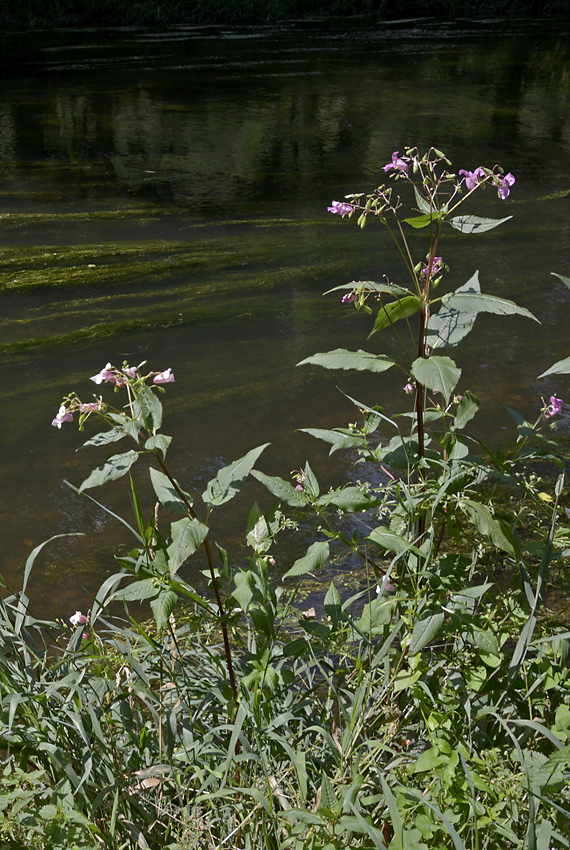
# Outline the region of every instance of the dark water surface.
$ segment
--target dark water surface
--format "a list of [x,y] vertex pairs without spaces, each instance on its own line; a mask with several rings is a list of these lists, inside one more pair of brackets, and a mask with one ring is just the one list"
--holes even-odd
[[[459,169],[499,163],[518,177],[512,197],[504,204],[485,191],[470,209],[482,215],[514,217],[500,229],[477,238],[451,234],[441,248],[451,269],[446,285],[456,287],[479,269],[483,289],[517,301],[535,312],[543,324],[482,316],[457,358],[464,371],[461,388],[471,388],[485,404],[478,428],[506,435],[505,403],[534,415],[542,395],[569,395],[567,378],[537,382],[535,376],[569,352],[570,294],[549,272],[569,275],[570,113],[569,23],[501,21],[441,23],[428,20],[383,24],[304,23],[258,29],[183,28],[157,34],[139,30],[54,32],[4,38],[0,71],[0,320],[2,465],[0,473],[1,573],[16,588],[29,550],[54,533],[82,531],[87,536],[54,543],[39,560],[31,590],[40,610],[56,617],[86,606],[102,578],[116,570],[112,554],[131,545],[122,526],[63,484],[65,477],[77,485],[103,456],[75,450],[82,440],[74,426],[49,427],[62,396],[73,388],[86,400],[96,388],[87,380],[109,361],[173,368],[177,382],[167,387],[165,432],[175,436],[169,457],[178,479],[197,494],[218,467],[258,444],[272,441],[259,467],[284,477],[308,457],[326,484],[350,472],[350,458],[328,457],[318,444],[295,428],[342,426],[354,418],[353,409],[335,387],[394,413],[404,405],[401,374],[377,377],[294,366],[303,356],[341,346],[391,351],[391,339],[364,340],[370,323],[324,290],[352,279],[378,279],[384,272],[405,282],[384,232],[372,225],[364,231],[325,213],[331,199],[377,186],[392,152],[409,144],[443,149]],[[242,527],[257,490],[252,486],[216,531],[221,542]],[[97,499],[128,513],[126,480],[92,492]],[[144,490],[143,463],[136,476]],[[232,542],[234,561],[244,555]],[[421,234],[411,240],[422,253]]]

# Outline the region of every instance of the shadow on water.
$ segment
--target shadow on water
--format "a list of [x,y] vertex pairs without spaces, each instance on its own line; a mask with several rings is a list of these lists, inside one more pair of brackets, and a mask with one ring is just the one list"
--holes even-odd
[[[402,275],[382,231],[326,217],[326,205],[348,192],[375,187],[391,152],[409,143],[442,148],[459,168],[499,162],[517,176],[516,191],[504,206],[488,191],[476,206],[480,215],[514,215],[502,229],[472,241],[454,234],[445,245],[450,287],[463,283],[478,267],[484,289],[518,301],[535,312],[543,327],[517,319],[499,327],[494,317],[483,317],[459,355],[464,381],[484,402],[479,430],[507,435],[506,403],[532,414],[543,396],[563,391],[559,381],[536,382],[536,375],[567,352],[565,288],[548,273],[570,274],[567,238],[569,180],[561,164],[568,161],[570,141],[570,53],[567,24],[492,21],[443,25],[429,20],[387,25],[295,24],[258,29],[180,28],[157,34],[140,30],[39,33],[32,40],[4,39],[0,109],[0,348],[3,391],[0,509],[4,542],[0,570],[15,588],[31,547],[55,533],[85,531],[85,537],[59,541],[43,556],[31,589],[47,615],[87,606],[102,577],[115,570],[112,554],[126,543],[122,527],[62,484],[65,477],[77,485],[96,462],[95,455],[74,451],[82,439],[71,427],[59,432],[49,426],[62,396],[71,389],[88,398],[94,389],[87,379],[107,362],[148,360],[152,368],[172,367],[177,378],[166,395],[166,429],[175,439],[169,456],[179,478],[196,494],[220,465],[262,442],[273,443],[259,465],[267,472],[285,476],[308,457],[326,485],[352,473],[350,457],[330,459],[310,437],[294,432],[302,426],[344,426],[354,414],[337,387],[368,403],[382,402],[388,413],[403,406],[401,375],[369,377],[294,366],[308,354],[336,347],[361,347],[369,328],[363,319],[322,291],[349,280]],[[265,498],[252,483],[220,532],[229,533],[236,562],[244,555],[237,542],[253,498]],[[127,513],[126,487],[118,483],[93,495]],[[294,553],[294,539],[283,551],[283,569]],[[376,350],[393,342],[373,337]]]

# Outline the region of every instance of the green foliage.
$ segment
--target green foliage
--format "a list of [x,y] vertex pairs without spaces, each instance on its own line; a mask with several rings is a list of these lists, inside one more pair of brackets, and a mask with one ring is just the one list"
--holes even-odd
[[[347,285],[357,309],[377,310],[372,330],[392,329],[401,343],[412,410],[389,418],[379,406],[353,400],[359,420],[347,427],[303,430],[357,460],[361,479],[325,491],[308,462],[288,480],[253,469],[266,444],[221,468],[202,493],[203,520],[197,515],[200,502],[183,490],[165,461],[171,439],[162,433],[161,384],[173,382],[172,373],[108,366],[93,379],[127,395],[119,408],[103,396],[85,406],[73,392],[64,399],[54,422],[59,428],[78,413],[80,429],[94,416],[108,427],[83,445],[99,452],[124,437],[137,447],[100,463],[75,492],[104,507],[84,491],[124,477],[136,460],[151,462],[148,490],[157,499],[149,516],[129,475],[134,525],[108,510],[135,538],[131,551],[117,558],[119,571],[105,580],[87,615],[76,614],[69,625],[34,619],[26,592],[31,571],[45,544],[35,548],[24,566],[22,590],[0,600],[0,837],[6,847],[198,850],[231,846],[244,850],[496,850],[541,850],[570,846],[570,729],[569,632],[565,623],[546,610],[546,591],[553,572],[570,554],[570,530],[565,509],[564,477],[539,479],[536,464],[564,465],[545,426],[562,406],[553,396],[533,423],[510,409],[516,431],[514,448],[491,451],[463,432],[476,416],[480,402],[468,389],[455,396],[462,371],[436,348],[455,346],[471,329],[479,311],[534,318],[523,308],[481,292],[477,275],[443,296],[434,294],[448,271],[436,254],[444,226],[466,190],[440,152],[407,150],[393,176],[408,180],[402,161],[421,176],[413,197],[422,215],[401,220],[428,240],[427,259],[415,264],[403,227],[394,231],[412,288],[363,281]],[[251,475],[278,501],[267,511],[255,503],[247,516],[244,547],[218,548],[215,562],[209,536],[210,515],[240,493]],[[323,599],[304,611],[298,600],[303,585],[334,560],[348,571],[357,561],[364,566],[352,596],[329,577]],[[283,566],[281,581],[270,578],[279,535],[308,517],[319,525],[299,558]],[[379,354],[338,350],[304,359],[303,364],[369,371],[376,382],[388,359]],[[349,196],[362,224],[372,214],[386,227],[400,207],[388,187],[367,196]],[[210,589],[202,596],[184,577],[185,562],[204,556]],[[464,215],[448,221],[463,233],[491,228],[489,222]],[[500,587],[493,577],[498,564],[516,577],[510,588]],[[132,605],[149,601],[153,622],[140,624]],[[503,187],[501,172],[481,169],[480,181]]]

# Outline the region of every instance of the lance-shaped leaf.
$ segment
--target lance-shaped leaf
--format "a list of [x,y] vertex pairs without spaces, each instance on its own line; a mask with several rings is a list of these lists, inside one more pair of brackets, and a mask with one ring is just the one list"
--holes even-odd
[[[465,308],[451,306],[447,305],[441,307],[438,313],[430,316],[427,331],[427,341],[431,348],[444,347],[452,347],[458,344],[472,329],[476,319],[477,313]],[[452,294],[464,293],[473,294],[481,293],[477,270],[472,277]]]
[[167,622],[177,601],[177,594],[172,590],[164,590],[150,603],[152,608],[158,632],[162,629]]
[[275,497],[291,506],[301,506],[306,505],[307,499],[302,491],[297,491],[291,483],[279,477],[270,476],[258,470],[252,470],[251,475],[263,484]]
[[373,530],[366,539],[370,540],[382,548],[400,554],[407,551],[417,552],[418,550],[412,544],[402,537],[384,526],[379,526]]
[[570,374],[570,356],[557,362],[539,376],[541,378],[549,375],[558,374]]
[[429,225],[437,216],[433,213],[426,213],[419,216],[404,219],[403,221],[410,225],[415,229],[421,229]]
[[444,621],[444,612],[440,610],[435,612],[430,612],[429,615],[416,622],[413,629],[411,641],[409,645],[409,654],[412,655],[418,654],[426,646],[430,643],[439,631]]
[[339,491],[325,494],[317,499],[317,504],[322,505],[331,505],[341,510],[348,512],[352,512],[369,509],[380,504],[379,500],[370,493],[363,490],[355,486],[349,486]]
[[484,505],[469,499],[462,500],[462,506],[467,516],[481,534],[485,536],[498,548],[506,552],[510,555],[514,555],[514,548],[512,538],[512,530],[504,520],[494,517],[490,510]]
[[209,528],[197,519],[184,518],[171,524],[171,529],[172,543],[168,546],[169,568],[171,576],[174,576],[184,561],[194,553],[204,541],[208,534]]
[[501,219],[486,218],[470,215],[461,215],[448,220],[452,227],[461,232],[468,234],[485,232],[490,230],[511,219],[512,215]]
[[216,477],[209,482],[202,496],[204,502],[214,506],[218,506],[232,499],[240,490],[245,480],[249,474],[259,456],[270,443],[266,443],[251,450],[244,456],[218,471]]
[[362,436],[343,433],[337,430],[333,430],[314,428],[304,428],[298,430],[307,433],[316,438],[322,440],[331,444],[329,455],[340,449],[362,446],[365,442]]
[[145,423],[147,432],[148,430],[153,436],[160,427],[162,423],[162,405],[154,391],[144,383],[139,388],[140,395],[134,406],[135,416],[136,419],[142,419]]
[[298,576],[314,570],[321,566],[327,559],[329,555],[329,544],[325,541],[320,541],[312,544],[303,557],[295,561],[293,565],[288,572],[284,574],[283,578]]
[[340,290],[346,290],[350,291],[362,289],[365,291],[376,292],[383,292],[391,294],[395,296],[403,296],[412,294],[409,289],[390,282],[358,281],[353,281],[332,288],[324,293],[325,295]]
[[329,369],[341,369],[348,370],[352,369],[360,371],[383,372],[395,365],[395,361],[384,355],[376,355],[362,350],[350,351],[343,349],[336,349],[329,352],[322,353],[318,353],[301,361],[297,365],[305,365],[309,364],[322,366]]
[[[152,485],[158,500],[163,505],[172,513],[181,515],[189,513],[187,507],[168,477],[163,473],[151,467],[149,471]],[[181,490],[190,505],[192,505],[192,500],[190,495]],[[178,487],[179,482],[175,482]]]
[[391,303],[381,306],[377,315],[373,329],[369,335],[369,337],[388,326],[393,324],[400,319],[414,315],[420,309],[420,299],[414,295],[409,295]]
[[132,583],[125,587],[113,592],[112,600],[120,600],[128,602],[133,601],[142,601],[156,596],[159,592],[159,587],[153,579],[143,579]]
[[106,462],[95,468],[79,487],[79,494],[88,488],[92,488],[117,479],[124,476],[138,459],[138,453],[133,450],[126,453],[109,457]]
[[101,432],[93,436],[79,447],[81,449],[87,447],[105,445],[118,441],[128,435],[124,430],[118,428],[114,428],[105,432]]
[[481,293],[478,278],[478,271],[476,271],[470,280],[456,291],[443,296],[442,303],[445,307],[468,313],[475,314],[484,312],[499,315],[520,315],[532,319],[537,322],[539,321],[530,311],[509,300],[493,295]]
[[428,202],[420,193],[416,186],[414,184],[414,190],[416,201],[418,205],[419,210],[423,213],[431,214],[434,210],[432,206]]
[[428,358],[418,358],[412,364],[410,371],[412,376],[422,385],[442,394],[447,405],[451,395],[459,380],[461,371],[452,359],[444,356],[432,356]]

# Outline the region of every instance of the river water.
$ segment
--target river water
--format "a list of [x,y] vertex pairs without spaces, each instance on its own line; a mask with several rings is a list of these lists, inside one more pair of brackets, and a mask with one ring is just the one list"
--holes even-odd
[[[379,335],[366,342],[370,322],[324,290],[353,279],[404,278],[384,232],[327,215],[326,205],[352,191],[373,189],[382,179],[381,166],[407,144],[443,149],[458,169],[499,163],[518,178],[510,199],[503,203],[487,190],[469,210],[481,215],[514,217],[501,228],[476,238],[451,234],[441,248],[451,269],[445,285],[459,286],[478,268],[483,289],[517,301],[535,312],[542,324],[483,316],[456,358],[463,369],[462,389],[469,388],[485,402],[478,426],[488,439],[507,439],[506,403],[532,416],[545,396],[569,394],[567,378],[535,380],[552,362],[568,354],[569,292],[549,272],[570,275],[569,217],[570,171],[570,26],[549,21],[461,21],[448,24],[427,19],[386,24],[371,20],[295,23],[257,29],[183,28],[156,33],[136,29],[46,32],[4,36],[0,72],[0,365],[2,381],[0,499],[1,544],[0,573],[17,589],[29,550],[52,534],[83,532],[85,536],[57,540],[39,557],[30,589],[38,610],[56,617],[87,606],[101,580],[116,569],[112,553],[131,548],[124,527],[63,483],[79,484],[103,455],[76,450],[83,439],[74,426],[49,427],[63,395],[73,389],[87,400],[96,388],[87,380],[107,363],[148,361],[151,369],[173,368],[176,379],[165,395],[165,432],[175,437],[169,456],[176,475],[190,492],[200,493],[217,468],[261,443],[272,442],[258,466],[285,477],[308,457],[326,485],[352,473],[349,458],[332,457],[298,427],[343,427],[355,414],[340,390],[392,413],[403,408],[402,374],[366,375],[295,367],[307,355],[341,346],[391,352],[392,341]],[[221,543],[229,535],[235,563],[245,556],[235,540],[259,491],[251,486],[216,530]],[[94,497],[129,515],[126,480],[93,492]],[[151,507],[140,462],[136,474],[145,506]]]

